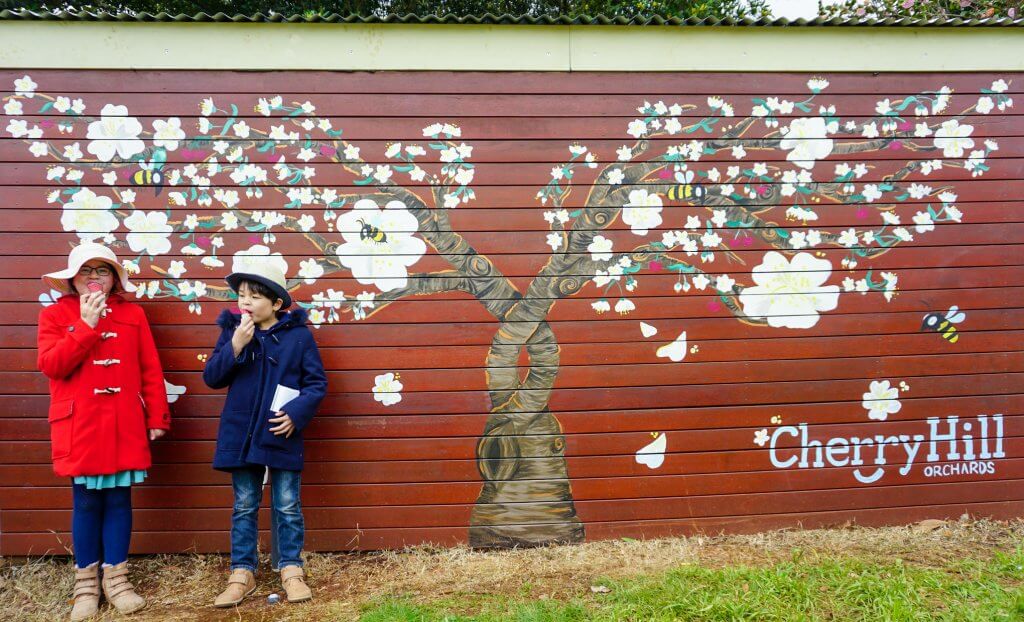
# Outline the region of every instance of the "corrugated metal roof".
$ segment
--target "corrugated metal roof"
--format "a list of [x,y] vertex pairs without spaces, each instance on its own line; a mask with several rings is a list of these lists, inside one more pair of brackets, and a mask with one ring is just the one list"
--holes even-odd
[[336,14],[314,16],[271,14],[237,15],[197,13],[193,15],[158,13],[111,13],[100,11],[56,11],[36,12],[25,10],[2,10],[0,20],[50,21],[156,22],[202,23],[206,22],[267,23],[447,24],[528,25],[715,26],[757,26],[780,27],[819,26],[847,27],[854,26],[934,27],[974,26],[979,27],[1012,27],[1024,25],[1024,18],[995,17],[983,19],[916,19],[912,18],[892,19],[867,18],[856,20],[840,18],[804,20],[791,20],[784,18],[685,18],[653,16],[642,17],[564,16],[495,15],[490,13],[479,16],[392,14],[381,16],[340,15]]

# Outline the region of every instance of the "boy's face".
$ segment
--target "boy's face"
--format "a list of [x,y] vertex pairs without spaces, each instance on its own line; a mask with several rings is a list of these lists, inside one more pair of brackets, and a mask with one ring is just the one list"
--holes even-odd
[[264,323],[275,318],[276,312],[280,309],[283,302],[279,299],[272,300],[254,291],[250,290],[248,284],[243,282],[239,287],[238,296],[238,307],[244,313],[248,313],[256,324]]

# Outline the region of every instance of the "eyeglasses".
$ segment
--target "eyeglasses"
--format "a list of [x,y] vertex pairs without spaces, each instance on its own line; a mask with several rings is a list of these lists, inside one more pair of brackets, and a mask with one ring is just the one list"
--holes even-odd
[[94,273],[100,277],[110,277],[113,273],[109,267],[104,266],[96,267],[83,266],[78,273],[79,276],[87,277]]

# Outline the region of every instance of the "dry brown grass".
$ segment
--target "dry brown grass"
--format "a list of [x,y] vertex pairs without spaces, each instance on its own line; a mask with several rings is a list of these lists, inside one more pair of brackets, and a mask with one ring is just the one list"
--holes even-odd
[[[782,531],[752,535],[604,541],[573,546],[483,552],[460,548],[420,547],[401,551],[355,554],[308,554],[307,569],[316,600],[303,605],[268,605],[266,597],[281,588],[265,563],[261,568],[257,593],[236,610],[216,610],[210,605],[227,575],[227,559],[218,555],[165,555],[136,558],[132,561],[135,583],[150,601],[148,609],[130,618],[140,622],[154,620],[344,620],[357,618],[361,606],[388,595],[401,595],[422,603],[447,597],[479,594],[558,599],[585,594],[598,577],[621,578],[664,571],[688,562],[714,568],[739,565],[761,566],[796,558],[810,563],[822,559],[855,558],[868,562],[890,562],[897,558],[920,566],[939,567],[963,559],[988,559],[997,551],[1011,551],[1024,545],[1024,522],[962,521],[921,527],[861,528],[802,531]],[[7,622],[50,621],[66,618],[73,573],[66,557],[29,560],[0,560],[0,620]],[[103,620],[120,619],[104,607]]]

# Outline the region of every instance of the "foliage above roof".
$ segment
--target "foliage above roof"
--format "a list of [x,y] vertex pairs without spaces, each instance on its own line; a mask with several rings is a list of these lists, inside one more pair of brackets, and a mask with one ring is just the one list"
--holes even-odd
[[[287,0],[272,2],[201,0],[98,2],[87,4],[81,9],[67,8],[77,3],[17,2],[0,0],[0,20],[118,21],[123,22],[181,22],[426,24],[689,26],[901,26],[911,27],[990,26],[1020,26],[1024,20],[1012,7],[1005,11],[937,11],[923,9],[945,0],[921,0],[899,14],[874,9],[897,0],[849,0],[813,20],[776,18],[770,14],[765,0],[525,0],[340,0],[317,2]],[[858,2],[875,3],[869,11],[855,10]],[[991,0],[1008,6],[1019,0]]]

